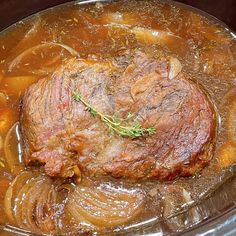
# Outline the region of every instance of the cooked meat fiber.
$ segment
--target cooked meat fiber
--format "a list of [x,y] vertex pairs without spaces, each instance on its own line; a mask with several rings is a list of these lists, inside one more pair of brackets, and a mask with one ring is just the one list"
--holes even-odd
[[[72,176],[80,171],[85,175],[93,176],[108,175],[133,179],[154,178],[161,180],[171,180],[177,177],[193,175],[207,165],[211,159],[215,125],[214,112],[207,98],[202,91],[181,72],[181,63],[172,57],[169,61],[153,59],[142,52],[137,52],[122,63],[122,57],[113,62],[84,60],[73,59],[57,71],[51,77],[40,80],[29,88],[24,97],[21,118],[21,126],[23,134],[25,147],[24,157],[26,164],[36,161],[45,164],[45,172],[51,176],[61,176],[65,177]],[[98,116],[92,117],[83,104],[74,100],[72,95],[74,91],[78,91],[88,103],[104,114],[113,115],[125,119],[130,112],[135,114],[130,122],[138,122],[145,128],[152,126],[156,127],[156,133],[152,135],[147,135],[134,139],[120,136],[110,130],[107,126]]]

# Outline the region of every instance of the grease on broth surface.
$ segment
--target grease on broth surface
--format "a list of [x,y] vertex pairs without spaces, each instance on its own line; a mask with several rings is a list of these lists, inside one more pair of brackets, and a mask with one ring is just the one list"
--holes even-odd
[[[1,211],[0,224],[11,224],[37,232],[63,233],[68,231],[77,232],[83,230],[120,230],[124,228],[130,228],[149,219],[158,219],[176,214],[180,210],[196,202],[214,190],[219,183],[233,174],[233,167],[236,161],[236,43],[230,31],[223,26],[186,8],[159,1],[118,1],[120,2],[86,5],[82,6],[70,4],[48,10],[17,23],[5,31],[0,36],[0,207]],[[169,183],[160,183],[156,181],[149,181],[138,183],[132,183],[108,178],[103,180],[92,181],[88,179],[82,180],[82,187],[77,187],[70,181],[63,181],[51,180],[33,167],[28,167],[27,171],[23,172],[22,156],[20,133],[16,122],[19,120],[20,101],[25,90],[32,84],[44,77],[52,74],[55,69],[68,59],[78,56],[84,58],[94,58],[98,57],[111,58],[117,55],[121,50],[142,48],[152,53],[156,57],[176,57],[181,63],[184,71],[207,92],[218,113],[219,123],[214,157],[209,166],[204,169],[200,174],[191,178],[181,178]],[[20,210],[28,204],[22,200],[22,205],[13,199],[22,194],[26,194],[26,200],[32,195],[35,199],[39,197],[37,204],[36,224],[31,217],[32,212]],[[42,214],[43,203],[45,194],[49,207],[46,215]],[[42,194],[37,193],[35,186],[41,189],[45,186]],[[74,202],[70,199],[83,198],[81,202]],[[60,186],[66,186],[67,191],[59,191]],[[4,198],[12,204],[4,206]],[[113,215],[109,212],[110,208],[114,209]],[[18,193],[20,185],[24,190]],[[19,181],[19,187],[14,183]],[[56,214],[56,219],[50,217]],[[14,184],[8,188],[10,182]],[[26,222],[20,223],[25,218]],[[17,174],[17,180],[13,180]],[[102,188],[107,190],[102,192]]]

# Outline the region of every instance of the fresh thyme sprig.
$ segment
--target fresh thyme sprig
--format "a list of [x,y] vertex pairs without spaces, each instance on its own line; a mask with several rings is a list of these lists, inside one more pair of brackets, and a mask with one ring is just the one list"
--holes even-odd
[[121,124],[126,120],[132,118],[133,114],[131,113],[130,112],[125,120],[121,120],[111,116],[107,115],[104,114],[100,112],[95,108],[85,101],[79,93],[73,93],[73,97],[75,101],[80,102],[84,104],[87,110],[93,117],[98,116],[99,116],[102,121],[112,130],[116,132],[119,135],[125,137],[137,138],[142,136],[145,135],[152,135],[156,133],[156,128],[154,127],[145,128],[143,127],[138,123],[136,123],[130,126],[125,126],[127,125]]

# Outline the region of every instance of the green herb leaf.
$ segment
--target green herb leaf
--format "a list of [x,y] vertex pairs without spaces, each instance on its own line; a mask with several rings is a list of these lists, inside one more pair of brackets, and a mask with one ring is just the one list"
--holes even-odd
[[130,112],[129,112],[126,119],[128,120],[134,117],[135,114]]
[[[80,94],[73,92],[73,97],[76,102],[80,102],[85,105],[86,109],[93,117],[97,116],[101,117],[100,118],[108,127],[119,135],[125,137],[137,138],[146,135],[152,135],[156,133],[156,128],[154,127],[145,128],[140,125],[142,124],[136,123],[130,126],[121,124],[122,119],[116,118],[118,117],[106,115],[98,111],[88,103],[84,100]],[[125,120],[131,119],[134,115],[134,113],[129,112],[126,119]]]
[[80,100],[81,102],[81,95],[79,94],[74,93],[73,96],[75,101],[79,102]]
[[156,128],[154,127],[150,127],[145,130],[147,131],[149,135],[152,135],[156,133]]
[[91,107],[90,107],[87,109],[94,118],[97,114],[97,113],[96,109],[95,109]]

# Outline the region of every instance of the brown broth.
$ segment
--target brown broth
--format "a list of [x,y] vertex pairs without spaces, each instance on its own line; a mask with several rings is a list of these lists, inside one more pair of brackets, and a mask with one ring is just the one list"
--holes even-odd
[[[71,53],[59,46],[52,45],[42,49],[34,46],[47,42],[54,42],[69,46],[79,53],[82,58],[101,56],[105,58],[114,57],[119,51],[129,49],[144,48],[151,51],[157,58],[173,55],[181,61],[184,71],[189,74],[192,80],[200,85],[208,94],[216,109],[219,121],[214,157],[209,166],[204,169],[200,174],[191,178],[181,178],[169,183],[160,183],[156,181],[151,181],[139,183],[127,183],[123,181],[111,179],[96,181],[95,186],[111,183],[124,189],[139,189],[145,196],[145,204],[140,215],[128,223],[117,228],[118,230],[138,227],[151,219],[156,220],[173,215],[185,208],[196,203],[209,194],[234,173],[233,168],[236,163],[236,46],[235,35],[222,24],[179,4],[175,5],[159,1],[126,1],[98,4],[68,4],[50,9],[19,22],[0,34],[0,138],[4,141],[10,128],[19,118],[20,104],[21,98],[25,90],[31,84],[44,77],[51,74],[56,68],[66,60],[72,57]],[[5,159],[3,147],[0,142],[0,156],[5,166],[0,168],[0,224],[8,224],[9,220],[4,213],[3,201],[9,182],[13,180],[16,173],[12,173]],[[20,142],[16,137],[11,139],[10,148],[17,163]],[[174,37],[160,39],[147,36],[153,32],[170,32]],[[138,37],[135,34],[135,29],[145,29],[145,34]],[[30,53],[18,60],[19,55],[31,47]],[[62,224],[68,224],[68,220],[62,219]]]

